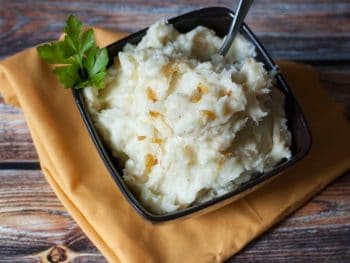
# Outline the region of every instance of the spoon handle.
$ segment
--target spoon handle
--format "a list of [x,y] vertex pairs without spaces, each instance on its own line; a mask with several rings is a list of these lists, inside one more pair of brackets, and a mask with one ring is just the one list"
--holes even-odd
[[234,17],[233,22],[232,22],[228,33],[223,43],[219,52],[220,55],[225,56],[229,50],[234,39],[242,25],[245,18],[251,5],[253,2],[253,0],[240,0]]

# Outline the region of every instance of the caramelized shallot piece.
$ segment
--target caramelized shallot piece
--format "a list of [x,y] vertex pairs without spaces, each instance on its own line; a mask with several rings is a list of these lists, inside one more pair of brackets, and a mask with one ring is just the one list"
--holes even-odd
[[208,110],[200,110],[200,111],[208,120],[212,121],[216,119],[216,113],[212,111]]
[[159,112],[153,111],[149,111],[150,116],[153,118],[157,117],[161,114]]
[[148,153],[145,158],[145,168],[146,168],[145,170],[148,175],[152,169],[152,167],[158,163],[157,159],[155,158],[153,154]]
[[152,138],[151,141],[153,143],[160,144],[164,141],[162,139],[158,138]]
[[147,95],[148,99],[152,101],[154,103],[158,100],[156,95],[152,88],[150,87],[149,86],[146,90]]
[[199,83],[196,89],[195,93],[191,98],[191,102],[196,103],[200,101],[202,97],[202,95],[208,92],[208,88],[204,85],[201,83]]

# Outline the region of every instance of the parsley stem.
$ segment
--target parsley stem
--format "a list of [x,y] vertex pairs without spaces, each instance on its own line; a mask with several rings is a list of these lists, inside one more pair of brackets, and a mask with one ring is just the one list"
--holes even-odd
[[81,77],[83,81],[87,80],[87,77],[83,66],[82,59],[82,55],[80,54],[78,54],[74,56],[74,60],[75,60],[79,67],[78,71],[80,76]]

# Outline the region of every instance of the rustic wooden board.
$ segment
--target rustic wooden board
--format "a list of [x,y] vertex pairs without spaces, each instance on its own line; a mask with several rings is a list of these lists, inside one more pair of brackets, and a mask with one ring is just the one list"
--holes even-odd
[[[66,255],[71,262],[107,262],[81,231],[61,205],[44,179],[40,171],[18,170],[1,170],[5,167],[28,169],[36,169],[37,156],[22,114],[19,110],[6,105],[0,97],[0,262],[47,262],[49,256],[52,262],[57,262],[60,256],[62,261]],[[323,84],[333,98],[347,107],[347,115],[350,120],[350,2],[346,0],[256,0],[248,17],[247,22],[274,58],[292,59],[311,62],[317,66]],[[160,18],[167,18],[205,6],[230,6],[233,0],[166,0],[162,1],[148,0],[106,0],[102,1],[88,0],[71,1],[67,0],[36,1],[18,0],[0,0],[0,59],[10,55],[27,47],[49,40],[57,39],[63,29],[64,21],[69,13],[77,14],[86,24],[97,25],[114,30],[133,32],[150,24]],[[247,247],[230,262],[350,262],[350,172],[348,172],[300,210]]]
[[27,161],[32,161],[37,160],[37,155],[34,148],[29,132],[22,113],[20,110],[5,104],[2,98],[0,96],[0,161],[18,161],[22,160]]
[[[0,170],[0,262],[38,262],[40,255],[43,263],[54,247],[60,246],[64,250],[63,254],[70,258],[75,257],[75,262],[107,262],[100,254],[61,205],[48,185],[40,171]],[[333,182],[328,188],[297,212],[251,244],[229,262],[285,262],[293,257],[293,262],[347,262],[350,258],[350,200],[350,172]]]
[[[37,156],[28,131],[23,115],[20,110],[14,108],[8,105],[5,105],[0,96],[0,162],[37,161]],[[324,86],[335,100],[343,104],[347,109],[348,116],[350,117],[350,63],[349,65],[317,66],[317,70],[319,71],[321,80]]]
[[[162,1],[152,0],[137,0],[127,1],[121,0],[95,1],[91,0],[87,1],[54,0],[48,1],[31,1],[29,5],[27,0],[0,0],[0,58],[12,54],[25,48],[44,41],[56,39],[62,31],[65,20],[68,14],[73,13],[79,16],[86,24],[98,25],[114,30],[118,29],[128,32],[133,32],[145,27],[160,18],[169,18],[179,14],[203,7],[212,6],[231,6],[233,1],[229,0],[214,1],[206,0],[166,0]],[[350,60],[350,1],[314,0],[283,1],[279,0],[260,0],[255,2],[247,18],[247,23],[259,37],[262,42],[274,57],[303,60]]]
[[350,262],[350,171],[337,180],[303,207],[287,219],[270,230],[264,235],[246,247],[241,253],[236,256],[232,262],[334,262],[341,263]]
[[[80,255],[91,260],[98,259],[104,263],[104,258],[100,255],[96,249],[82,232],[62,206],[45,180],[40,171],[30,171],[0,170],[0,258],[0,262],[37,262],[39,258],[39,254],[51,248],[61,245],[75,251]],[[42,255],[44,259],[48,253]]]
[[350,117],[350,63],[345,65],[338,64],[331,66],[316,67],[319,73],[321,81],[323,85],[327,90],[331,97],[336,101],[342,104],[346,107],[347,112],[347,116]]

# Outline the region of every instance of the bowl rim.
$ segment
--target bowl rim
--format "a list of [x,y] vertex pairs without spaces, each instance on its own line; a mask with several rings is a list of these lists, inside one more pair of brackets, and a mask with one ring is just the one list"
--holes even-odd
[[[76,104],[91,138],[93,141],[100,156],[112,177],[125,197],[135,210],[144,218],[153,223],[158,223],[173,220],[187,216],[224,201],[244,192],[249,189],[278,174],[293,165],[307,154],[311,147],[312,141],[310,130],[306,122],[305,117],[299,105],[287,84],[282,75],[278,72],[275,77],[280,85],[282,85],[286,96],[291,100],[299,114],[302,127],[306,139],[306,143],[303,148],[294,155],[288,160],[279,164],[267,172],[262,173],[257,177],[241,185],[229,192],[199,204],[165,214],[155,214],[147,210],[137,199],[122,178],[122,175],[117,171],[116,164],[111,161],[112,159],[108,151],[93,124],[84,101],[81,89],[72,89],[72,93]],[[253,42],[254,46],[260,52],[264,59],[263,63],[273,69],[278,68],[265,49],[261,44],[257,38],[244,22],[241,30],[249,37],[249,41]],[[204,12],[215,14],[215,12],[225,12],[228,16],[234,17],[234,12],[227,8],[223,7],[208,7],[206,8],[198,9],[166,20],[171,24],[188,16],[193,15],[198,15]],[[118,46],[123,46],[132,39],[139,38],[141,34],[145,34],[148,28],[145,28],[113,43],[107,46],[107,49],[110,57],[114,57],[112,49]]]

